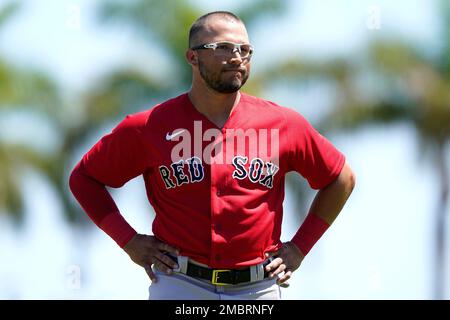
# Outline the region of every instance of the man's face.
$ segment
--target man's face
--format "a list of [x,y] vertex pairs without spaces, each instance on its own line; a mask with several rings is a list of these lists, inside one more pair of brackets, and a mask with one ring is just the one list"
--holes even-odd
[[[204,50],[197,50],[198,58],[198,66],[200,75],[207,86],[216,91],[222,93],[233,93],[239,90],[245,83],[249,77],[250,69],[250,59],[241,57],[238,51],[225,56],[218,56],[213,49],[206,49]],[[242,23],[224,20],[220,20],[209,23],[206,31],[199,36],[198,40],[198,44],[202,44],[225,41],[240,44],[248,44],[249,42],[247,33],[245,27]]]

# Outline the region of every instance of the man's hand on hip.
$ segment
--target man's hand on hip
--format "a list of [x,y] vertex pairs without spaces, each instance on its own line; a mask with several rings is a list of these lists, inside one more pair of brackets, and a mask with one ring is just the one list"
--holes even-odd
[[177,263],[163,253],[168,252],[179,256],[179,250],[159,240],[153,236],[137,234],[122,248],[128,254],[132,261],[144,268],[152,282],[158,281],[151,267],[152,263],[160,270],[168,274],[172,274],[172,269],[178,268]]
[[273,278],[279,275],[280,273],[285,272],[284,275],[277,280],[277,283],[284,286],[289,286],[285,281],[289,280],[293,272],[298,269],[301,263],[304,258],[304,256],[297,246],[291,242],[285,242],[279,250],[274,252],[266,253],[266,257],[275,257],[271,263],[266,266],[266,271],[271,273],[268,275]]

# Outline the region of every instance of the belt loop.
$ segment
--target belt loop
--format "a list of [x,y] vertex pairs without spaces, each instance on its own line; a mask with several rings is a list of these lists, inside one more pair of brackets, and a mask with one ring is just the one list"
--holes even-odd
[[250,281],[253,282],[257,281],[258,279],[258,265],[254,266],[251,266],[250,269]]
[[178,256],[177,258],[178,262],[177,262],[179,267],[178,269],[174,269],[175,272],[180,272],[184,274],[188,273],[187,272],[188,264],[188,257],[184,256]]
[[256,266],[257,268],[257,280],[259,281],[264,279],[264,265],[263,267],[264,262],[261,263]]

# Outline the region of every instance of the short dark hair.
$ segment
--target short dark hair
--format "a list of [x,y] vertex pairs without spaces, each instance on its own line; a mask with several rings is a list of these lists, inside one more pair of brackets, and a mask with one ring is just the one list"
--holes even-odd
[[192,48],[194,45],[194,40],[197,34],[205,29],[205,24],[206,20],[212,16],[218,16],[218,18],[232,21],[237,22],[243,23],[243,21],[236,15],[235,14],[228,11],[214,11],[203,15],[196,20],[192,25],[189,31],[189,48]]

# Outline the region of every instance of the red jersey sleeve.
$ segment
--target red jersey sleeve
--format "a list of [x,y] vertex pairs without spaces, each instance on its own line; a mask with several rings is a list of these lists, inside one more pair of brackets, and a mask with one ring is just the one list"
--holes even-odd
[[295,111],[290,112],[287,120],[288,126],[287,130],[290,143],[290,150],[288,163],[290,171],[295,171],[302,175],[313,189],[321,189],[325,187],[337,178],[341,171],[345,163],[345,156],[332,145],[330,141],[320,134],[305,118]]
[[113,129],[111,133],[105,136],[92,147],[82,160],[83,166],[89,175],[105,185],[117,188],[122,186],[128,181],[143,173],[149,165],[149,157],[147,148],[143,134],[146,118],[144,113],[133,115],[128,115],[118,126]]
[[144,143],[143,132],[143,126],[146,118],[143,113],[138,115],[128,116],[110,133],[97,142],[75,167],[70,176],[69,185],[73,194],[92,221],[106,233],[122,247],[137,233],[127,222],[120,213],[115,203],[105,186],[120,187],[131,179],[143,173],[148,165],[148,152]]
[[69,183],[70,189],[80,205],[95,224],[111,237],[120,247],[124,247],[128,241],[137,233],[126,221],[120,213],[114,201],[105,186],[88,175],[80,161],[73,170],[70,176]]

